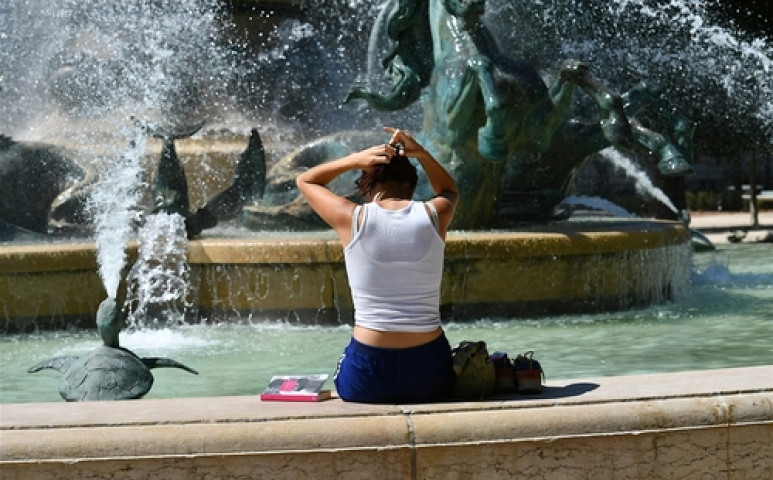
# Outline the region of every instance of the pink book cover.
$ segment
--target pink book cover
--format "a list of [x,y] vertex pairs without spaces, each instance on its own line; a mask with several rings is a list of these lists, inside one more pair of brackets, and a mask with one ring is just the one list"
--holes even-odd
[[312,375],[283,375],[273,376],[265,390],[259,397],[263,401],[315,402],[330,398],[331,394],[331,390],[323,390],[324,384],[328,378],[328,374],[316,374]]

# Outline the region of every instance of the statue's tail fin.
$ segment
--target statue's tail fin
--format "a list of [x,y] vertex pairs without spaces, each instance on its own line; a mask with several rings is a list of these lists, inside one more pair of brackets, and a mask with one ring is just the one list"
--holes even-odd
[[151,137],[166,140],[176,140],[190,137],[199,131],[203,126],[205,122],[203,121],[190,125],[179,126],[161,125],[145,120],[139,119],[135,117],[131,117],[134,124]]
[[265,191],[267,170],[266,165],[265,150],[259,132],[253,127],[248,145],[236,163],[234,181],[229,187],[207,200],[201,211],[201,215],[207,212],[217,220],[223,220],[232,218],[240,214],[244,205],[263,197]]

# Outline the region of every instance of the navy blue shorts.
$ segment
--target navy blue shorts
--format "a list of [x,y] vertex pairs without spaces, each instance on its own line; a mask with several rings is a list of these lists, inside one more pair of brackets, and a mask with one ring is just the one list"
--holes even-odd
[[406,349],[390,349],[368,346],[352,338],[339,360],[334,380],[338,395],[344,400],[365,403],[414,403],[436,401],[448,398],[455,376],[453,368],[450,344],[443,333],[440,337],[426,344]]

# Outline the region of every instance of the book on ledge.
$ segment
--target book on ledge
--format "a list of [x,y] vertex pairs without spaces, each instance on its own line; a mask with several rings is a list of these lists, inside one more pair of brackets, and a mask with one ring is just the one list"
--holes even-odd
[[331,391],[322,389],[328,377],[328,374],[314,374],[312,375],[285,375],[273,376],[265,390],[261,393],[260,398],[263,401],[311,402],[321,401],[331,397]]

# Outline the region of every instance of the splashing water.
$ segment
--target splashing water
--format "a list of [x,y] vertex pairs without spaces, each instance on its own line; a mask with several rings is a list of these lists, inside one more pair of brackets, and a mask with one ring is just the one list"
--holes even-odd
[[201,336],[190,335],[185,331],[179,329],[163,328],[151,330],[136,330],[124,333],[121,337],[121,345],[135,352],[146,351],[150,354],[156,354],[160,351],[164,351],[166,355],[177,350],[204,349],[216,345],[216,342]]
[[624,155],[614,148],[608,148],[601,151],[601,156],[617,167],[623,170],[629,177],[635,181],[636,189],[639,193],[647,194],[657,199],[675,213],[679,212],[674,204],[663,191],[655,186],[647,174],[633,163],[630,158]]
[[[60,129],[65,129],[63,140],[71,134],[67,120],[79,120],[77,125],[93,132],[99,130],[110,132],[130,115],[166,117],[202,114],[202,105],[215,103],[225,97],[223,76],[230,71],[223,63],[228,57],[220,41],[222,22],[220,12],[223,7],[215,0],[198,0],[194,2],[158,2],[151,0],[108,1],[53,0],[44,4],[22,0],[10,0],[7,9],[8,28],[4,30],[5,44],[0,54],[3,65],[3,90],[0,95],[4,105],[0,109],[10,121],[0,120],[0,128],[9,134],[45,137],[57,131],[45,128],[54,124]],[[90,144],[83,142],[80,147],[87,148]]]
[[161,213],[149,216],[139,232],[138,258],[128,275],[126,304],[130,306],[131,311],[127,319],[127,326],[135,329],[153,326],[173,326],[184,322],[184,309],[190,306],[189,291],[189,266],[187,262],[188,246],[184,218],[177,214]]
[[127,263],[126,244],[133,235],[145,183],[141,163],[147,142],[129,120],[134,116],[173,125],[211,118],[231,102],[226,91],[229,80],[238,70],[231,62],[236,56],[222,36],[230,25],[219,0],[199,0],[188,2],[160,2],[149,0],[109,1],[52,0],[44,5],[26,0],[10,0],[0,8],[0,83],[0,132],[22,140],[43,141],[65,146],[77,153],[73,157],[88,173],[90,179],[88,209],[93,222],[100,276],[109,296],[117,295],[122,271]]
[[615,90],[623,92],[642,81],[661,87],[670,103],[705,130],[710,127],[720,132],[729,125],[741,132],[747,131],[751,122],[758,118],[764,135],[769,139],[773,136],[773,60],[770,37],[761,31],[753,35],[711,12],[716,0],[614,0],[610,2],[547,0],[532,2],[510,2],[503,0],[489,0],[487,4],[487,18],[504,50],[547,71],[554,71],[563,59],[572,58],[587,62],[593,73]]
[[116,298],[123,268],[128,260],[125,248],[133,233],[133,226],[141,193],[142,175],[139,159],[145,148],[144,137],[138,134],[127,149],[116,159],[102,159],[102,163],[108,166],[105,170],[107,174],[94,188],[90,199],[95,235],[99,273],[108,295]]
[[609,213],[618,217],[627,218],[631,218],[636,217],[632,213],[606,199],[600,197],[582,196],[567,196],[562,202],[563,204],[572,205],[580,205]]
[[[747,103],[756,110],[755,115],[765,123],[768,134],[773,134],[773,61],[770,47],[764,38],[755,38],[748,42],[730,29],[711,23],[707,11],[708,3],[704,0],[672,0],[665,5],[659,4],[653,8],[647,0],[614,0],[610,8],[616,15],[630,17],[639,16],[654,29],[668,27],[671,31],[668,41],[672,43],[681,36],[685,38],[684,47],[676,50],[677,55],[660,50],[661,42],[649,48],[651,55],[640,59],[650,61],[657,68],[665,68],[677,71],[687,66],[686,75],[693,75],[701,83],[717,83],[723,87],[728,97],[735,98],[737,104]],[[641,60],[634,68],[649,70]]]

